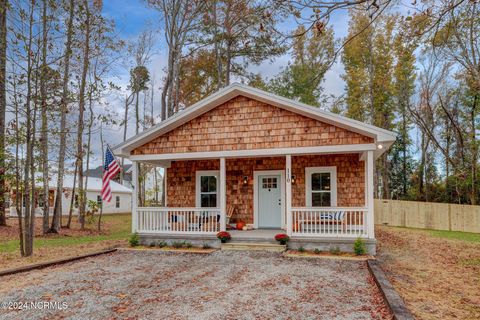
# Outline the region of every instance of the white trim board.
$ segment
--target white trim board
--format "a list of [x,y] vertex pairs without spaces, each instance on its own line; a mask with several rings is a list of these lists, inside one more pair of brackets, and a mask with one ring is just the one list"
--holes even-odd
[[311,180],[310,178],[313,173],[323,173],[327,172],[330,173],[331,185],[330,196],[331,194],[331,207],[337,207],[337,166],[325,166],[323,167],[305,167],[305,199],[307,207],[312,207],[311,188]]
[[139,155],[133,155],[129,157],[133,161],[149,161],[166,160],[170,161],[175,160],[217,159],[222,157],[229,158],[256,157],[266,157],[292,155],[332,154],[339,153],[357,153],[376,150],[376,144],[356,144],[354,145],[340,145],[326,146],[306,147],[288,148],[266,149],[237,150],[229,151],[198,152],[182,153],[159,154]]
[[259,221],[258,214],[259,214],[258,209],[259,202],[258,195],[258,177],[262,175],[281,175],[281,181],[280,185],[281,189],[281,220],[282,228],[285,228],[286,222],[285,215],[286,217],[285,206],[285,170],[262,170],[260,171],[254,171],[254,178],[253,182],[254,186],[254,201],[253,205],[254,213],[254,228],[258,230],[258,219]]
[[364,123],[330,112],[270,93],[259,89],[236,83],[235,82],[187,108],[168,119],[150,128],[118,145],[113,148],[114,154],[128,158],[132,150],[172,130],[226,102],[235,97],[240,95],[284,109],[293,112],[367,136],[374,138],[376,143],[384,145],[382,149],[375,152],[380,155],[396,140],[396,134],[390,131]]

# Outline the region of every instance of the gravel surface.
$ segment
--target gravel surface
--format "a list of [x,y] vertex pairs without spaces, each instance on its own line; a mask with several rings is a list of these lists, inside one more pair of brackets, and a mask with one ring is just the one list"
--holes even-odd
[[365,262],[324,259],[285,258],[277,253],[255,252],[216,252],[210,255],[169,253],[154,251],[125,251],[95,257],[68,264],[0,278],[0,302],[37,302],[66,303],[67,309],[15,310],[0,310],[0,319],[219,319],[383,319],[391,317],[377,288],[368,272]]

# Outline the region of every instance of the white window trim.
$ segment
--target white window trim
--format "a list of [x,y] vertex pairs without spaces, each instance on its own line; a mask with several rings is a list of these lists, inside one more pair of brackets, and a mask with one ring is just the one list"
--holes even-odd
[[305,177],[306,207],[312,207],[312,201],[311,192],[312,194],[311,185],[311,175],[314,173],[330,173],[331,177],[331,207],[337,207],[337,166],[327,166],[323,167],[305,167]]
[[201,207],[201,199],[200,194],[201,196],[200,189],[200,177],[203,176],[215,176],[217,179],[217,208],[219,207],[220,197],[220,190],[219,192],[220,186],[220,171],[218,170],[203,170],[199,171],[196,171],[196,177],[195,181],[196,187],[196,207],[199,208]]

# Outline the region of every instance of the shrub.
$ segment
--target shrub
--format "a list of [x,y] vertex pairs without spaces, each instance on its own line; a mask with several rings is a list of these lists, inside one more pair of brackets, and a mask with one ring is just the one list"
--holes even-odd
[[230,233],[225,231],[220,231],[222,232],[217,233],[217,238],[223,243],[224,243],[229,240],[231,239],[231,237]]
[[290,239],[288,235],[286,234],[276,234],[274,238],[275,240],[280,242],[280,244],[285,245]]
[[300,252],[305,252],[305,248],[302,246],[300,246],[297,250]]
[[319,254],[322,252],[317,248],[315,248],[314,251],[315,254]]
[[132,234],[129,239],[129,243],[131,247],[133,247],[138,246],[140,241],[139,239],[138,232],[137,234],[136,232]]
[[192,248],[193,246],[191,242],[184,242],[184,246],[187,248]]
[[157,246],[160,248],[166,247],[168,245],[167,242],[163,241],[161,241],[157,243]]
[[208,243],[204,242],[202,248],[205,249],[210,249],[211,247]]
[[339,247],[338,246],[336,247],[331,247],[329,250],[330,253],[334,255],[339,255],[341,252]]
[[359,238],[356,239],[353,246],[353,250],[356,255],[362,255],[366,254],[366,247],[365,243],[363,239],[359,237]]
[[174,248],[178,249],[183,247],[184,246],[184,242],[178,241],[173,241],[171,244],[173,248]]
[[149,247],[155,247],[155,242],[153,241],[149,243]]

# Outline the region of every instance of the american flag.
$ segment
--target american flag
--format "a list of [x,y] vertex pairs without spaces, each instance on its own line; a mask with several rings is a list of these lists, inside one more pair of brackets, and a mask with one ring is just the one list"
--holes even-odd
[[116,174],[120,173],[120,167],[112,151],[108,146],[105,155],[105,159],[103,176],[102,185],[102,189],[101,194],[103,202],[104,201],[110,202],[112,198],[111,190],[110,186],[110,182]]

